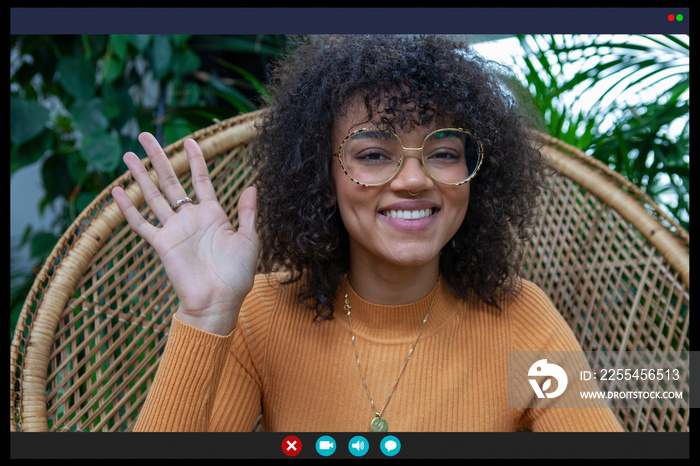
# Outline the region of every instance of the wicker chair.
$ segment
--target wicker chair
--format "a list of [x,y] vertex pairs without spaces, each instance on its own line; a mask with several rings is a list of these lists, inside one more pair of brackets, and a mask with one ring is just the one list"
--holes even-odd
[[[111,186],[123,185],[132,199],[144,199],[128,171],[96,198],[63,235],[40,272],[22,310],[11,347],[10,400],[10,431],[130,431],[145,399],[164,348],[177,299],[152,248],[131,231],[110,195]],[[553,177],[542,205],[543,217],[527,251],[524,275],[541,286],[570,323],[584,350],[643,351],[653,355],[672,355],[688,351],[689,245],[688,234],[660,213],[648,199],[614,173],[575,150],[543,136],[545,144],[543,151],[559,175]],[[245,160],[247,145],[254,133],[255,112],[218,123],[193,134],[210,163],[211,176],[221,202],[233,222],[237,217],[237,196],[254,178]],[[688,399],[647,401],[641,410],[619,409],[620,422],[630,431],[686,431],[688,427]],[[190,189],[188,163],[180,141],[165,148],[186,189]],[[687,393],[688,377],[680,381]]]

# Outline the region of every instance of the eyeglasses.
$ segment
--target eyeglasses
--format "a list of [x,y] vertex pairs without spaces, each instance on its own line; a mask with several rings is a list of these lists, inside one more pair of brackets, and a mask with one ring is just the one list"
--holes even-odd
[[421,147],[415,148],[405,147],[399,137],[391,131],[371,128],[363,128],[352,132],[343,140],[336,155],[347,176],[356,183],[368,187],[382,185],[392,180],[401,170],[405,151],[420,151],[422,166],[430,178],[443,185],[459,186],[468,182],[475,176],[481,165],[483,158],[483,147],[479,138],[469,131],[458,128],[445,128],[434,131],[426,136]]

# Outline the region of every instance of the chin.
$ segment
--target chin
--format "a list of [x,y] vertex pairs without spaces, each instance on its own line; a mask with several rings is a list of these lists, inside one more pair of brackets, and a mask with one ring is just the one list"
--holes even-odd
[[432,263],[435,261],[439,261],[439,250],[435,253],[431,252],[427,252],[423,254],[416,254],[416,250],[394,254],[389,258],[386,259],[393,264],[407,268],[415,268],[424,266]]

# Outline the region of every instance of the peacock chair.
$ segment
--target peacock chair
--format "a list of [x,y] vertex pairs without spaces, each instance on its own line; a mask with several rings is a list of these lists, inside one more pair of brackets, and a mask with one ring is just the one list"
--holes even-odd
[[[58,242],[39,274],[23,306],[11,346],[10,399],[10,431],[130,431],[144,402],[166,343],[171,319],[177,307],[177,298],[153,249],[130,229],[110,195],[112,186],[123,186],[145,216],[153,218],[136,183],[127,172],[113,182],[82,212]],[[685,231],[665,215],[635,187],[590,157],[547,136],[539,135],[548,164],[556,171],[542,201],[541,219],[527,247],[523,275],[543,288],[569,323],[584,350],[593,354],[644,354],[651,358],[673,358],[689,351],[689,238]],[[222,121],[189,135],[202,147],[219,200],[233,223],[237,222],[237,198],[255,177],[245,157],[259,111]],[[688,431],[688,399],[645,400],[640,408],[616,410],[622,425],[629,431]],[[183,148],[183,139],[164,148],[186,190],[191,190],[187,158]],[[678,387],[687,393],[688,378],[686,372]]]

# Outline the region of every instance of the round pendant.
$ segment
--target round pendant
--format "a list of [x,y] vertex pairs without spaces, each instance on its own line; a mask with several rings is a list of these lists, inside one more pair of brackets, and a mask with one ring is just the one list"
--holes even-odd
[[388,428],[388,422],[383,418],[381,417],[377,417],[371,421],[371,431],[374,432],[387,432]]

